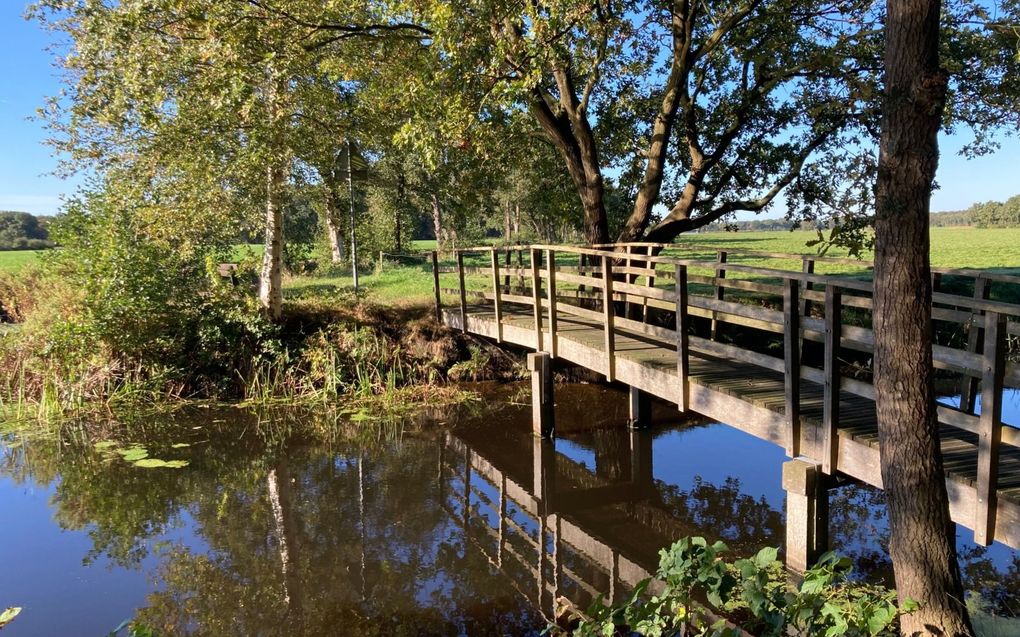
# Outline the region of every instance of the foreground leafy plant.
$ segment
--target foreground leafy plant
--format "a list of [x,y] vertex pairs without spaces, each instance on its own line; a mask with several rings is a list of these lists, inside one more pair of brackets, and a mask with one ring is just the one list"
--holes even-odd
[[16,618],[21,613],[22,609],[21,607],[8,607],[0,613],[0,630]]
[[[914,601],[906,600],[897,608],[895,591],[850,580],[851,562],[830,552],[822,556],[817,564],[805,573],[799,587],[790,587],[776,548],[764,548],[753,557],[729,563],[722,558],[729,548],[721,541],[710,544],[703,537],[683,538],[660,553],[660,565],[655,577],[663,592],[650,596],[646,595],[654,580],[646,579],[639,584],[628,599],[609,607],[598,599],[575,626],[552,628],[552,634],[586,637],[640,634],[649,637],[683,636],[736,637],[747,631],[766,637],[798,635],[822,635],[826,637],[891,636],[896,634],[898,614],[916,609]],[[720,618],[724,615],[739,618],[739,626]]]

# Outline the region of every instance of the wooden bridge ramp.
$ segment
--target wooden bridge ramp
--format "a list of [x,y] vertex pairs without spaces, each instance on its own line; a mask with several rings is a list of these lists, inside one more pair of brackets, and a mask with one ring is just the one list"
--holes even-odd
[[[843,373],[849,362],[866,359],[874,343],[870,327],[871,283],[853,279],[652,255],[651,245],[631,245],[592,249],[546,246],[458,250],[456,269],[443,269],[433,254],[437,317],[449,326],[591,369],[632,388],[632,419],[639,421],[643,396],[655,396],[784,447],[791,458],[821,484],[837,473],[882,488],[873,385]],[[1002,388],[1020,386],[1020,369],[1006,359],[1006,339],[1020,333],[1020,306],[989,301],[981,283],[974,282],[974,296],[934,295],[933,318],[966,336],[933,348],[934,367],[962,378],[962,407],[938,406],[952,519],[974,530],[977,543],[999,542],[1020,549],[1020,429],[1002,421]],[[785,479],[784,484],[803,490],[805,514],[810,518],[822,514],[814,479]],[[805,562],[825,547],[815,546],[809,528],[799,562]],[[725,342],[721,335],[726,325],[740,326],[740,346]],[[456,288],[442,287],[442,276],[456,274]],[[451,296],[457,300],[452,308],[442,303]],[[810,346],[817,361],[802,354]]]

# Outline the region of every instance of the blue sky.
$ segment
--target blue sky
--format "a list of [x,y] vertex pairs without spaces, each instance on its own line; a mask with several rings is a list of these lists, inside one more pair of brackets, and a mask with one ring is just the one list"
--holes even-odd
[[[40,214],[53,214],[58,211],[62,195],[75,192],[81,179],[64,180],[51,175],[57,164],[51,149],[44,144],[46,132],[39,121],[27,121],[43,103],[46,97],[58,93],[60,86],[50,53],[45,50],[52,37],[36,24],[25,21],[22,16],[26,3],[22,0],[0,0],[0,94],[0,210],[19,210]],[[967,140],[965,136],[941,138],[942,157],[937,178],[940,189],[933,194],[932,210],[962,209],[977,201],[1003,200],[1020,192],[1020,142],[1014,137],[1002,140],[1002,149],[996,154],[968,161],[957,154]]]

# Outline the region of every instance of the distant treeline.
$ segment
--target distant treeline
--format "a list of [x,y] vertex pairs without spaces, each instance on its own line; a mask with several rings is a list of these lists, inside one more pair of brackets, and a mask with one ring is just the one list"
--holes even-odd
[[794,221],[783,218],[766,218],[742,221],[716,222],[705,227],[705,231],[720,231],[724,230],[735,231],[779,231],[802,230],[814,230],[820,227],[817,223],[810,221]]
[[965,210],[933,213],[931,217],[931,225],[936,226],[948,226],[971,225],[979,227],[1020,227],[1020,195],[1016,195],[1003,202],[991,201],[975,204]]
[[49,219],[45,217],[37,217],[28,213],[11,211],[0,211],[0,250],[16,250],[52,248],[53,244],[49,239],[48,224]]

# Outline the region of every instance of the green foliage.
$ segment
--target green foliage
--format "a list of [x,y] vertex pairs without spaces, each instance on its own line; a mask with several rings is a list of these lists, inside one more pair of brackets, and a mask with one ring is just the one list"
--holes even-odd
[[242,287],[235,288],[220,280],[214,269],[227,247],[215,243],[197,244],[185,239],[154,238],[144,205],[113,189],[91,193],[72,201],[55,224],[54,232],[63,246],[48,265],[53,289],[47,297],[36,299],[36,307],[27,318],[21,348],[31,354],[24,364],[29,372],[49,377],[62,399],[71,402],[121,393],[216,394],[230,389],[259,358],[278,350],[275,329],[264,319]]
[[22,609],[21,607],[8,607],[0,613],[0,628],[2,628],[11,622],[21,613]]
[[827,553],[804,575],[799,587],[790,587],[776,548],[764,548],[752,557],[729,563],[723,559],[728,550],[723,542],[708,543],[703,537],[682,539],[660,552],[660,566],[655,578],[662,584],[662,593],[647,595],[652,579],[641,582],[630,597],[619,604],[608,606],[599,601],[588,611],[588,615],[570,634],[580,637],[612,636],[636,633],[649,637],[679,636],[732,637],[741,634],[735,625],[722,620],[719,615],[740,617],[741,628],[763,637],[780,637],[795,635],[835,637],[892,636],[897,634],[898,612],[910,612],[917,606],[908,600],[897,609],[895,591],[852,581],[850,560]]
[[9,211],[0,211],[0,250],[33,250],[50,247],[52,243],[48,240],[47,221],[28,213]]

